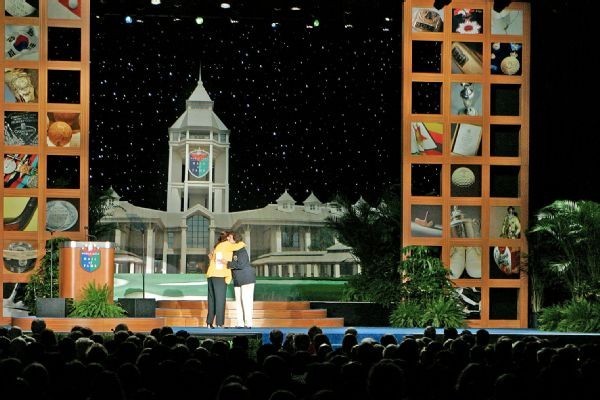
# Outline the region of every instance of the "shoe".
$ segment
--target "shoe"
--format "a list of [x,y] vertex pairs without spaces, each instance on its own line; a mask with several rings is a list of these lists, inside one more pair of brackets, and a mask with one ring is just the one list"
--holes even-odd
[[469,277],[474,278],[481,278],[482,263],[481,258],[481,247],[466,247],[466,271]]
[[207,328],[212,329],[214,329],[214,326],[212,324],[208,324],[207,322]]
[[253,329],[249,326],[244,326],[244,329]]
[[465,247],[452,247],[451,250],[450,260],[450,264],[451,278],[456,279],[460,278],[464,271],[466,266],[466,252]]

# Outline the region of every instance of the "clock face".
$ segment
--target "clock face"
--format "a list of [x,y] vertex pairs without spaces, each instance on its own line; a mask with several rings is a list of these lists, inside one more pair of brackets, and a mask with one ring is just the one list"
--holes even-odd
[[15,160],[8,158],[4,158],[4,174],[9,174],[15,171],[17,165]]

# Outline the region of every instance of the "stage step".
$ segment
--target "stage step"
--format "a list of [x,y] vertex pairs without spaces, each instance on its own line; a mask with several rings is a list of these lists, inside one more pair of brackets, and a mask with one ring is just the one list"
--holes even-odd
[[[327,318],[327,309],[310,309],[310,301],[255,301],[254,306],[254,312],[253,327],[296,327],[307,328],[314,325],[322,327],[344,327],[344,318]],[[157,305],[156,316],[164,318],[166,325],[185,327],[204,327],[207,313],[207,302],[202,300],[158,300]],[[226,305],[225,326],[232,327],[236,325],[235,303],[227,300]]]

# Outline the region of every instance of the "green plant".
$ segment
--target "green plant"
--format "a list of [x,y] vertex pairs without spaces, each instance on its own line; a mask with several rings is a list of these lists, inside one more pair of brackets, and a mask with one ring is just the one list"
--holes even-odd
[[116,318],[125,316],[126,314],[125,310],[117,303],[113,303],[109,301],[111,292],[107,284],[98,285],[94,282],[90,282],[82,289],[83,293],[83,296],[81,300],[74,300],[71,312],[69,313],[69,317],[81,318]]
[[584,299],[572,299],[563,304],[550,306],[541,311],[538,321],[540,329],[548,331],[575,332],[600,332],[600,303],[596,302],[591,302]]
[[465,326],[465,314],[461,305],[454,293],[444,296],[440,296],[429,301],[425,308],[420,326],[449,327],[461,328]]
[[[536,216],[536,221],[527,236],[539,243],[543,243],[545,254],[539,257],[540,264],[535,267],[544,267],[561,278],[566,285],[572,299],[588,299],[594,301],[599,301],[600,285],[600,231],[600,204],[590,201],[582,201],[558,200],[541,209]],[[535,273],[541,272],[531,269]]]
[[100,222],[105,217],[110,217],[116,209],[124,210],[124,208],[118,204],[118,198],[113,189],[111,188],[106,189],[90,187],[89,191],[88,230],[88,234],[93,238],[99,239],[102,238],[109,238],[114,231],[116,224],[114,223]]
[[71,239],[64,237],[56,237],[46,241],[45,252],[44,256],[41,258],[39,266],[29,277],[29,281],[25,289],[24,304],[29,310],[30,314],[34,316],[37,311],[36,304],[36,298],[53,298],[58,297],[59,287],[59,273],[60,247],[61,243]]
[[465,316],[462,305],[452,283],[449,278],[449,273],[439,258],[431,254],[431,249],[424,246],[408,246],[403,249],[404,257],[400,264],[399,269],[402,280],[400,287],[401,297],[390,317],[391,326],[417,327],[430,325],[440,327],[462,327],[465,323]]
[[390,322],[392,326],[409,327],[418,327],[422,326],[423,307],[422,303],[411,300],[407,300],[398,303],[390,316]]
[[460,328],[465,326],[465,315],[463,310],[455,296],[451,295],[449,296],[440,296],[434,299],[430,299],[425,302],[413,300],[406,300],[399,303],[390,315],[390,322],[392,326],[411,327],[423,327],[427,326]]
[[352,248],[353,255],[360,261],[361,273],[349,279],[344,295],[344,299],[350,301],[370,301],[389,307],[399,299],[401,295],[399,290],[401,279],[398,268],[398,264],[402,256],[401,237],[401,217],[402,213],[400,192],[392,190],[384,196],[377,206],[372,206],[362,199],[355,203],[343,198],[336,199],[343,211],[340,215],[334,215],[328,218],[326,222],[328,228],[335,231],[337,237],[340,242]]

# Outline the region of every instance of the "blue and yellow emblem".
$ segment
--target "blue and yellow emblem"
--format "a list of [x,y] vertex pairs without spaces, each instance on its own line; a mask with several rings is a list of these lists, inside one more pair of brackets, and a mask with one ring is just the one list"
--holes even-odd
[[97,270],[100,266],[101,260],[101,256],[100,249],[96,248],[90,249],[82,249],[80,257],[80,264],[83,269],[88,272],[93,272]]

